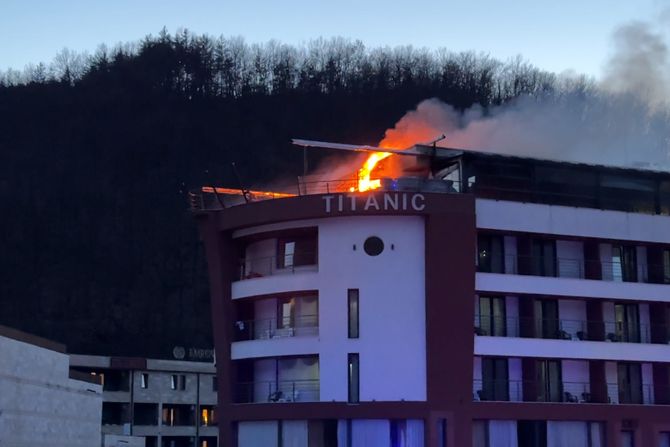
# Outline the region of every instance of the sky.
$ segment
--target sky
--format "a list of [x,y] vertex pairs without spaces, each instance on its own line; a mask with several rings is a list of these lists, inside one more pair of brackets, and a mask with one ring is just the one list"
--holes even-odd
[[62,48],[92,53],[102,43],[112,46],[120,42],[136,41],[149,34],[156,34],[165,26],[170,33],[182,28],[215,36],[241,36],[251,43],[275,39],[285,43],[299,44],[318,37],[340,36],[363,41],[368,46],[410,45],[432,49],[445,48],[454,51],[475,50],[503,60],[519,55],[538,67],[558,73],[568,70],[598,77],[611,50],[611,33],[619,26],[635,20],[650,20],[669,4],[670,0],[518,0],[504,2],[500,0],[384,0],[234,0],[0,0],[0,70],[21,69],[28,63],[50,62]]

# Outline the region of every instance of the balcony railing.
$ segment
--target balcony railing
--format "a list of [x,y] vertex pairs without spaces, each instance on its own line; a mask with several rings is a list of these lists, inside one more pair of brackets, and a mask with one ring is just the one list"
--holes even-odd
[[552,384],[535,381],[497,380],[485,381],[476,378],[473,382],[473,401],[535,402],[574,403],[621,404],[646,404],[665,405],[670,404],[670,386],[656,386],[649,384],[642,384],[638,387],[621,387],[615,383],[606,383],[599,397],[595,387],[588,382],[565,382]]
[[300,252],[302,253],[289,254],[282,256],[271,256],[248,258],[244,258],[239,261],[239,267],[237,279],[242,280],[282,274],[292,274],[297,272],[314,271],[318,269],[317,253],[313,252]]
[[[508,254],[504,256],[504,262],[490,262],[485,265],[478,266],[477,271],[485,273],[500,273],[535,276],[584,279],[596,279],[609,281],[622,282],[670,283],[670,277],[664,274],[657,273],[667,271],[667,266],[661,265],[639,263],[634,266],[627,266],[619,261],[588,260],[562,257],[538,257]],[[652,280],[649,275],[650,271],[655,272],[654,276],[657,280]]]
[[235,322],[235,341],[262,340],[300,336],[317,336],[319,331],[318,324],[318,315],[304,315],[285,319],[279,318],[272,318],[252,320],[243,320]]
[[651,343],[664,344],[670,342],[670,328],[663,325],[629,324],[622,322],[561,319],[542,319],[519,317],[496,317],[475,315],[474,322],[474,335],[487,336],[537,338],[588,341],[602,341],[636,343]]
[[294,381],[267,381],[238,383],[234,388],[234,403],[276,403],[299,402],[315,402],[319,401],[320,391],[319,380],[298,380]]

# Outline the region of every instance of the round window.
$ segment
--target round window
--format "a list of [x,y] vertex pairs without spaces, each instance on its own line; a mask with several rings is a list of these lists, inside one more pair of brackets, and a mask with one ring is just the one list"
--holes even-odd
[[380,238],[375,236],[371,236],[366,239],[364,243],[364,251],[370,256],[376,256],[382,253],[384,249],[384,243]]

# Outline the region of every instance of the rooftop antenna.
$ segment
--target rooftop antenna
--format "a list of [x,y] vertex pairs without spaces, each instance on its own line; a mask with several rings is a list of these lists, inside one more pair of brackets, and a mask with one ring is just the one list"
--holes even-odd
[[238,182],[239,186],[239,188],[241,191],[246,203],[250,203],[250,197],[251,195],[249,190],[245,188],[244,187],[241,178],[237,169],[236,166],[235,162],[231,162],[231,165]]

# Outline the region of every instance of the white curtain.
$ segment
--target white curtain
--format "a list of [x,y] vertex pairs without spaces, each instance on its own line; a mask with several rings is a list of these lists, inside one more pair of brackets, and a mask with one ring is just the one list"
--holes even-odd
[[605,437],[604,432],[604,423],[598,422],[590,422],[590,432],[591,442],[590,447],[607,447],[604,441]]
[[489,447],[518,447],[516,421],[500,420],[489,420]]
[[352,447],[390,447],[390,424],[389,420],[352,420]]
[[401,438],[399,447],[424,447],[424,427],[423,420],[406,420],[405,430]]
[[347,420],[340,419],[338,420],[337,433],[337,443],[338,447],[347,447],[347,441],[348,433]]
[[282,447],[308,447],[308,424],[306,420],[284,420],[282,423]]
[[259,446],[268,447],[278,447],[278,425],[276,421],[255,421],[253,422],[240,422],[238,425],[238,447],[255,447]]
[[588,426],[586,422],[574,421],[547,421],[547,447],[589,447],[588,436]]

